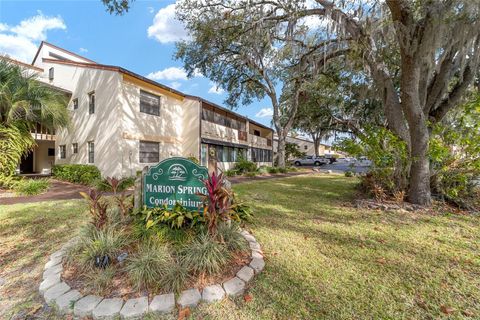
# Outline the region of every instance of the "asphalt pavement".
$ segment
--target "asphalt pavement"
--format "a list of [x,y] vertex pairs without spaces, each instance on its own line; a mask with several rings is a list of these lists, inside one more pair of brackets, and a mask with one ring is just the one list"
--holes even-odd
[[[336,162],[332,164],[327,164],[319,166],[315,166],[315,167],[320,169],[323,170],[331,170],[335,172],[339,172],[352,171],[356,173],[363,173],[368,172],[368,171],[370,167],[369,165],[360,165],[352,163],[346,162]],[[305,166],[300,166],[300,168],[314,168],[314,166]]]

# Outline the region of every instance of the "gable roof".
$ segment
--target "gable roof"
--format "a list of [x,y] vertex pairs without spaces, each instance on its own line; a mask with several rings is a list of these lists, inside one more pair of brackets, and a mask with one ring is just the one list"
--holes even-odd
[[31,64],[34,65],[35,62],[44,44],[45,44],[54,48],[65,53],[72,55],[84,60],[88,61],[93,64],[96,64],[96,62],[75,53],[62,48],[54,45],[45,41],[42,41],[38,48],[33,60]]
[[43,62],[74,66],[111,71],[118,72],[132,77],[162,89],[170,92],[176,95],[178,95],[185,99],[186,95],[181,92],[150,79],[118,66],[100,64],[96,63],[92,64],[93,63],[87,63],[71,61],[51,59],[47,58],[42,59]]
[[13,59],[7,56],[0,55],[0,59],[5,60],[9,62],[25,68],[31,69],[37,71],[42,72],[45,71],[41,68],[31,65],[15,59]]

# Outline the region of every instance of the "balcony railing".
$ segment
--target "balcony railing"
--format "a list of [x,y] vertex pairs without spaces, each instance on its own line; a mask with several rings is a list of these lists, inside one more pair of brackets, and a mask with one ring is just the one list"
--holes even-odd
[[52,131],[44,127],[39,124],[38,123],[32,131],[31,129],[31,134],[34,139],[36,140],[40,140],[55,141],[56,137],[55,135],[55,131],[52,132]]
[[273,140],[262,137],[250,134],[249,135],[249,143],[252,147],[265,148],[270,148],[272,145],[272,141]]
[[245,144],[247,143],[247,132],[231,128],[221,125],[204,120],[202,120],[202,126],[201,133],[202,137],[209,138],[222,141],[228,141],[226,142]]

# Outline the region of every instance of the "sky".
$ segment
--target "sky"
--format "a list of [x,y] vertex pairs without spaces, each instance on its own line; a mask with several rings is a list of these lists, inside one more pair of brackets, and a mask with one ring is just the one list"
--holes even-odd
[[[187,34],[182,25],[174,16],[174,1],[159,0],[155,1],[143,0],[134,1],[128,13],[123,16],[110,15],[100,0],[66,1],[53,0],[47,1],[0,0],[0,53],[30,64],[41,41],[46,41],[100,63],[119,66],[152,79],[187,94],[196,95],[223,106],[227,95],[213,83],[199,74],[188,80],[181,61],[174,60],[175,42],[185,38]],[[267,98],[247,106],[241,106],[235,111],[265,125],[270,126],[273,111]]]

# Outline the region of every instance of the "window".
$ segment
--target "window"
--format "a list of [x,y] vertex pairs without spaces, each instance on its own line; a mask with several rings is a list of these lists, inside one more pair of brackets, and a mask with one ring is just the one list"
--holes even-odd
[[256,136],[260,136],[260,131],[258,130],[254,130],[254,135]]
[[73,106],[73,110],[79,109],[78,108],[78,98],[76,98],[72,100]]
[[88,142],[88,163],[94,163],[94,143],[95,142],[92,141]]
[[51,67],[49,70],[49,80],[53,80],[54,78],[54,67]]
[[306,145],[304,145],[304,150],[307,150],[308,148],[308,146]]
[[66,145],[60,145],[59,148],[59,155],[60,159],[65,159],[66,157]]
[[78,143],[73,143],[72,146],[72,152],[73,154],[77,154],[78,152]]
[[139,155],[139,159],[140,163],[154,163],[159,162],[159,143],[157,142],[144,141],[140,141]]
[[256,162],[272,162],[272,150],[263,149],[255,148],[251,148],[251,161]]
[[95,110],[95,92],[93,91],[88,94],[89,102],[89,114],[94,114]]
[[55,156],[55,149],[53,148],[48,148],[48,156],[50,157]]
[[160,115],[160,96],[159,96],[140,90],[140,112],[158,116]]

